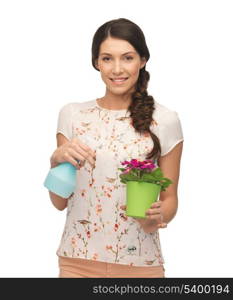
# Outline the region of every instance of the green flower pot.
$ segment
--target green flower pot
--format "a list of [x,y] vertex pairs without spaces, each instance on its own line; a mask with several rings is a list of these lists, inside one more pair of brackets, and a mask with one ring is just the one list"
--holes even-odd
[[153,202],[155,202],[158,200],[158,196],[161,190],[161,186],[153,183],[144,182],[132,181],[127,181],[126,186],[127,197],[127,201],[126,206],[127,204],[126,215],[128,216],[140,218],[145,218],[145,212],[149,209]]

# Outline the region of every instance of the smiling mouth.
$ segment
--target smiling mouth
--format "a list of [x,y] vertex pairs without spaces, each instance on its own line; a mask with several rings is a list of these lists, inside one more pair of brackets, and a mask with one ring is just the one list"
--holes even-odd
[[125,82],[128,78],[129,77],[125,78],[121,78],[117,79],[110,78],[111,81],[115,84],[121,84]]

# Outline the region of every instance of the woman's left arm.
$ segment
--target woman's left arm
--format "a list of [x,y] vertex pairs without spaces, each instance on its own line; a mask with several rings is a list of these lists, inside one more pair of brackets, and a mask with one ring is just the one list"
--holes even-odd
[[151,233],[159,228],[163,228],[173,219],[176,214],[178,207],[178,197],[177,193],[178,185],[180,170],[180,165],[183,146],[183,141],[181,141],[166,155],[158,159],[158,165],[161,169],[163,173],[164,177],[170,178],[173,182],[165,191],[161,191],[159,201],[152,204],[151,208],[146,212],[147,217],[144,219],[137,219],[137,220],[143,228],[146,233]]

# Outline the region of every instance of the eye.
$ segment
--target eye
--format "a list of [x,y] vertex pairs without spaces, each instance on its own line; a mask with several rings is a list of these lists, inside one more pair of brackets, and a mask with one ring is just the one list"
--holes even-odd
[[110,59],[110,57],[103,57],[102,60],[105,61],[109,61]]
[[128,60],[132,60],[134,58],[131,56],[126,56],[127,61]]

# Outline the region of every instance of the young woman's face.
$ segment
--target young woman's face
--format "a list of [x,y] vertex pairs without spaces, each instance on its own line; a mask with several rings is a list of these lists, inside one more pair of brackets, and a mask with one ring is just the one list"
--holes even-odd
[[105,41],[101,43],[98,60],[97,58],[96,62],[96,66],[100,71],[102,79],[105,82],[107,90],[114,94],[124,94],[128,92],[133,92],[138,78],[140,69],[146,64],[146,60],[139,55],[131,44],[125,40],[108,37]]

